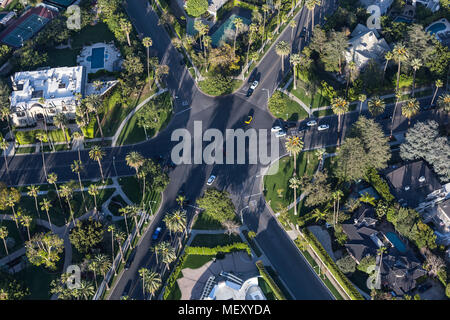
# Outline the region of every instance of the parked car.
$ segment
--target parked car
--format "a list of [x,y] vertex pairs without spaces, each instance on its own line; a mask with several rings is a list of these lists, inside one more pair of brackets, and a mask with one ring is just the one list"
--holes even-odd
[[287,133],[285,132],[287,131],[281,130],[275,133],[275,134],[277,138],[283,137],[286,136]]
[[254,89],[249,88],[247,92],[246,97],[249,97],[253,94],[254,90]]
[[126,262],[125,266],[125,270],[128,270],[132,263],[136,254],[136,249],[133,249],[129,257]]
[[215,181],[216,177],[217,176],[211,175],[207,181],[207,185],[213,185],[211,184]]
[[296,122],[285,122],[284,125],[285,130],[286,130],[290,128],[295,128],[296,126]]
[[307,31],[306,27],[303,27],[302,32],[301,30],[300,36],[301,38],[305,38],[306,36]]
[[279,126],[277,125],[276,125],[271,128],[271,132],[275,132],[274,133],[279,131],[283,129]]
[[157,227],[155,231],[152,236],[152,240],[155,240],[156,241],[159,237],[162,230],[162,228],[161,227]]
[[306,125],[309,126],[316,126],[317,125],[317,121],[315,120],[312,120],[308,121]]
[[247,116],[245,121],[243,122],[246,124],[250,124],[252,122],[253,118],[252,116]]
[[128,296],[131,288],[132,282],[131,278],[130,281],[129,279],[122,293],[123,298],[124,296]]
[[329,125],[325,124],[318,126],[318,131],[323,131],[329,129]]

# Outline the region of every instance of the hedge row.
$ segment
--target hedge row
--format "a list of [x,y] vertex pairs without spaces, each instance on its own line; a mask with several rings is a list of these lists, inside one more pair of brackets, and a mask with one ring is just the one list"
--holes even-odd
[[188,246],[185,250],[187,254],[196,255],[215,255],[219,253],[227,253],[235,251],[243,250],[247,251],[248,254],[251,255],[251,251],[250,248],[247,243],[239,242],[223,246],[217,246],[213,248],[205,247],[194,247]]
[[364,300],[363,296],[359,292],[342,272],[335,263],[320,243],[315,237],[308,229],[304,228],[302,231],[306,239],[316,253],[320,258],[326,265],[328,269],[334,277],[345,290],[352,300]]
[[176,281],[181,271],[187,256],[185,252],[180,258],[178,263],[176,267],[171,274],[167,281],[166,288],[163,295],[163,300],[167,300],[167,299],[173,290],[176,283]]
[[375,189],[382,198],[389,202],[393,201],[395,199],[393,195],[392,195],[390,191],[389,186],[386,181],[382,178],[380,176],[374,168],[370,168],[372,169],[369,169],[366,175],[366,181],[370,183]]
[[286,299],[281,290],[277,285],[270,275],[266,271],[262,261],[260,260],[259,260],[255,263],[262,277],[268,284],[271,288],[275,295],[278,300],[286,300]]

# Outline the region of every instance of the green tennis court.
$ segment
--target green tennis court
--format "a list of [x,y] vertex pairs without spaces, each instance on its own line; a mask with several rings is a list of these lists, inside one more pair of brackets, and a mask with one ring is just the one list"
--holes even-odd
[[40,16],[36,14],[32,14],[8,34],[6,35],[2,41],[7,44],[16,47],[21,47],[23,42],[27,40],[37,33],[45,24],[49,22],[50,19]]

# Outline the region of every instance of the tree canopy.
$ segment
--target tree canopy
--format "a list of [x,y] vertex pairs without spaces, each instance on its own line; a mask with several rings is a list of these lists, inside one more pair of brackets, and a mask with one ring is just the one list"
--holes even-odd
[[219,221],[221,224],[227,220],[232,220],[235,216],[235,209],[234,205],[229,196],[228,192],[224,191],[220,191],[214,188],[210,188],[205,191],[204,196],[198,199],[197,202],[198,206],[206,210],[205,211],[204,214],[215,220]]

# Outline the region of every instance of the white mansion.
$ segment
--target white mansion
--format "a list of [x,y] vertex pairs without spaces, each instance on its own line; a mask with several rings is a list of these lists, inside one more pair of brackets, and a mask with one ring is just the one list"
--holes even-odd
[[19,72],[15,73],[11,78],[12,83],[11,106],[11,119],[15,127],[23,127],[35,125],[39,121],[53,122],[53,116],[61,112],[65,114],[68,119],[75,119],[75,111],[78,96],[83,97],[85,92],[86,76],[85,67],[81,66],[65,67],[47,69],[35,71]]

